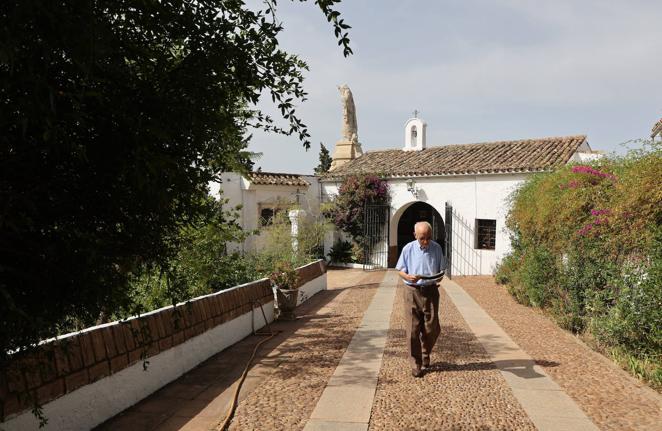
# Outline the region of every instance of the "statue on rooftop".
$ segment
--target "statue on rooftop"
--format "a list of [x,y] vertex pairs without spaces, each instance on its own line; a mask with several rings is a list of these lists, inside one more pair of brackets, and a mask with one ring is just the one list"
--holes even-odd
[[343,114],[342,137],[345,140],[350,142],[354,139],[357,140],[357,128],[356,111],[352,93],[349,87],[346,84],[338,87],[341,96],[343,107]]
[[342,130],[342,137],[336,144],[330,169],[333,170],[349,161],[361,156],[363,153],[358,139],[357,130],[356,110],[352,93],[346,84],[338,87],[341,97],[343,109]]

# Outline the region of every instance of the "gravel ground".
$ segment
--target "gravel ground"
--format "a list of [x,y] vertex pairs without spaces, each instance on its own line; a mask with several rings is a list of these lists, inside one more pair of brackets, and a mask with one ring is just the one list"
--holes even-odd
[[631,377],[605,357],[595,352],[579,341],[571,334],[561,329],[538,310],[529,308],[516,303],[503,286],[496,285],[492,277],[454,278],[509,335],[517,344],[537,361],[545,370],[584,411],[601,430],[662,430],[662,396]]
[[329,292],[320,293],[334,294],[333,290],[342,289],[340,293],[314,315],[304,316],[305,309],[296,312],[303,319],[310,318],[307,322],[283,343],[278,348],[284,361],[251,393],[240,403],[229,430],[300,430],[304,427],[323,391],[353,336],[385,273],[380,271],[367,273],[353,270],[329,271],[328,276]]
[[411,376],[406,356],[407,351],[403,313],[403,287],[400,283],[396,295],[389,333],[371,416],[370,430],[535,430],[534,426],[511,392],[507,384],[446,294],[441,290],[440,318],[442,332],[433,351],[431,369],[422,379],[416,379]]

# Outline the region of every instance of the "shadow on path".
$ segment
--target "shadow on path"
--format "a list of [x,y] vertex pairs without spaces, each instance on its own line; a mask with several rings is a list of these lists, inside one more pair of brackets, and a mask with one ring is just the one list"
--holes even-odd
[[[534,365],[546,367],[557,367],[559,363],[551,361],[531,359],[514,359],[494,361],[490,361],[482,345],[473,332],[464,330],[451,325],[442,325],[441,334],[434,349],[431,366],[424,370],[424,374],[433,373],[454,372],[488,370],[499,370],[510,372],[519,377],[527,379],[541,378],[546,376],[535,371]],[[407,343],[405,329],[390,329],[388,338],[399,339],[402,344]],[[468,351],[479,351],[486,360],[482,360],[467,362],[462,361],[467,357],[463,354]],[[385,349],[384,355],[393,357],[401,355],[396,343]],[[450,361],[434,361],[434,355],[450,359]],[[461,349],[456,348],[462,345]]]
[[[212,416],[222,421],[233,394],[233,386],[240,377],[255,346],[265,337],[250,335],[240,341],[214,355],[196,367],[141,401],[95,428],[97,430],[136,430],[177,429],[186,425],[195,427],[198,419],[210,421]],[[311,356],[311,360],[300,364],[295,371],[292,367],[278,368],[280,364],[287,361],[293,352],[311,350],[311,346],[326,343],[325,349],[345,349],[353,332],[345,331],[329,336],[333,328],[327,328],[326,333],[319,332],[332,320],[336,322],[346,319],[341,313],[322,310],[346,289],[368,289],[377,287],[379,282],[324,290],[313,296],[296,310],[297,320],[287,322],[273,322],[269,327],[278,334],[261,346],[250,369],[248,377],[240,394],[240,400],[244,398],[254,389],[265,374],[276,375],[284,379],[307,373],[309,368],[335,368],[338,360],[330,360],[319,352]],[[149,372],[158,372],[157,368],[148,368]],[[261,328],[259,332],[268,332],[268,328]],[[260,312],[258,307],[255,311],[259,316]]]

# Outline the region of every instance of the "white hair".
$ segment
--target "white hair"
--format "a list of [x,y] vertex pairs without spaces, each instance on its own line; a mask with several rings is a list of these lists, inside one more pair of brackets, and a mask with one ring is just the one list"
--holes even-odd
[[420,221],[416,223],[415,224],[414,229],[416,233],[416,231],[421,229],[422,228],[426,228],[431,234],[432,232],[432,227],[430,223],[426,221]]

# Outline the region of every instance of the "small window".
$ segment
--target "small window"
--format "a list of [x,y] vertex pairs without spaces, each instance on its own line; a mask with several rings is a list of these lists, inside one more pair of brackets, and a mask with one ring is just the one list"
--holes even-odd
[[476,219],[476,241],[477,239],[476,248],[481,249],[494,250],[495,248],[496,224],[496,220],[482,219]]
[[272,224],[274,215],[274,209],[270,208],[263,208],[260,213],[260,225],[262,226],[266,226],[270,224]]
[[259,222],[262,227],[268,226],[274,224],[275,222],[280,223],[284,221],[285,223],[289,224],[291,223],[287,215],[288,213],[287,208],[281,207],[265,207],[260,210],[259,217]]

